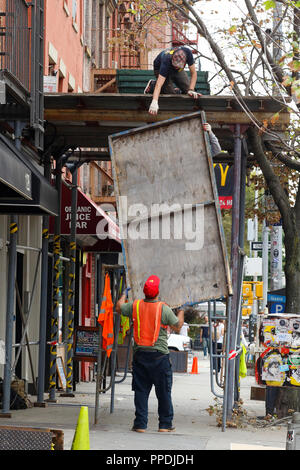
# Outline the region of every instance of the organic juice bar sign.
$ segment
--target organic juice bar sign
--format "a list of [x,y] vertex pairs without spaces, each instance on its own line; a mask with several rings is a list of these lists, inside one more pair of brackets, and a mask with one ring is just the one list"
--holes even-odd
[[[100,213],[96,205],[79,189],[77,191],[77,200],[76,223],[76,233],[86,235],[95,235],[97,232],[97,224],[99,220]],[[61,234],[69,234],[71,227],[71,189],[63,183],[62,188],[61,220]]]
[[[76,235],[85,235],[98,236],[99,239],[112,238],[119,241],[119,228],[110,217],[78,188],[77,193],[76,227]],[[64,183],[62,184],[61,199],[61,235],[70,235],[72,215],[71,210],[71,188]],[[50,222],[49,233],[54,234],[54,217],[50,217]]]
[[[92,208],[91,206],[84,205],[82,206],[78,206],[77,208],[76,221],[76,230],[82,230],[86,231],[88,229],[88,225],[91,224],[91,220]],[[68,228],[69,232],[70,231],[71,225],[71,206],[65,206],[64,209],[63,219],[65,224],[67,224]]]

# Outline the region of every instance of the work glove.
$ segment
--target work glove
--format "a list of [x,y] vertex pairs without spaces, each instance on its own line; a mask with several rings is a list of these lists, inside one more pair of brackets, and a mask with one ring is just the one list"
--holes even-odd
[[158,101],[153,99],[149,108],[149,113],[152,114],[156,115],[157,114],[159,109],[158,102]]
[[211,125],[208,123],[204,123],[203,125],[203,129],[209,133],[212,131]]
[[201,94],[196,92],[197,91],[192,90],[188,90],[188,95],[195,99],[196,99],[201,96],[202,96]]
[[127,297],[128,297],[128,293],[131,289],[131,287],[127,287],[124,292],[124,293],[126,296]]

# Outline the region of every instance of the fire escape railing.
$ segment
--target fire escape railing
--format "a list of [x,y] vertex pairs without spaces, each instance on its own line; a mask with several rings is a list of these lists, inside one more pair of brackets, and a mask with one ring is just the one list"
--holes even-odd
[[43,82],[43,77],[44,21],[44,0],[34,0],[30,2],[23,0],[0,0],[0,71],[5,71],[20,83],[21,87],[30,95],[30,126],[34,131],[34,144],[39,149],[43,149],[44,123]]
[[1,1],[2,7],[0,13],[0,70],[6,70],[19,80],[25,89],[30,91],[30,64],[31,46],[30,48],[31,39],[29,23],[29,4],[23,0],[6,0],[5,7]]

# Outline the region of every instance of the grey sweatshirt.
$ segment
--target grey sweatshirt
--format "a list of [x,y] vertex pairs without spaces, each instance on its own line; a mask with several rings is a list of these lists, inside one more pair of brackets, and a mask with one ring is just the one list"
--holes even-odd
[[219,153],[221,152],[221,147],[219,143],[218,139],[213,132],[209,132],[209,139],[211,147],[211,151],[212,157],[213,157]]

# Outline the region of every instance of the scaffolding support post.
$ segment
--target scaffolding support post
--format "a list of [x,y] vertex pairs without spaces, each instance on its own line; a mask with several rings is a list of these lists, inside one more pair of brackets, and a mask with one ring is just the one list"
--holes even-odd
[[[15,280],[16,276],[17,254],[18,222],[18,216],[14,214],[10,218],[10,238],[9,251],[8,274],[8,288],[7,292],[6,315],[5,351],[4,379],[3,382],[2,417],[6,416],[10,417],[10,393],[12,373],[12,358],[13,330],[15,318]],[[21,150],[21,141],[22,129],[24,125],[21,121],[15,121],[15,145],[18,150]]]
[[[44,403],[45,375],[45,366],[46,344],[46,334],[47,312],[47,295],[46,295],[48,288],[48,261],[49,239],[49,216],[43,216],[42,235],[41,283],[40,310],[39,342],[38,376],[37,393],[37,401],[35,406]],[[45,171],[44,175],[47,180],[50,181],[51,165],[49,158],[45,165]]]
[[9,253],[8,276],[8,286],[6,310],[6,323],[5,346],[5,356],[4,375],[3,388],[2,411],[2,417],[10,417],[9,411],[10,409],[10,393],[12,373],[12,343],[13,337],[15,298],[15,282],[16,270],[17,248],[18,219],[17,215],[11,215],[10,220],[10,236]]
[[[55,218],[55,224],[53,242],[53,278],[52,276],[53,284],[53,307],[51,316],[50,361],[49,391],[48,402],[56,402],[55,393],[56,395],[56,367],[57,349],[58,333],[59,301],[59,267],[60,261],[61,239],[60,231],[61,229],[60,217],[61,213],[61,207],[59,207],[59,214]],[[58,194],[59,205],[61,205],[61,182],[62,178],[61,171],[62,167],[61,158],[59,157],[56,161],[56,187]]]
[[[235,345],[239,301],[238,303],[239,261],[239,240],[240,228],[239,224],[240,212],[241,171],[241,133],[240,124],[236,124],[234,131],[234,192],[232,214],[231,254],[231,263],[232,279],[233,295],[231,301],[231,308],[229,313],[230,317],[230,329],[228,332],[228,337],[229,351],[235,349],[236,343]],[[233,409],[234,401],[235,373],[235,360],[228,361],[228,370],[227,377],[228,383],[226,384],[227,390],[227,408],[226,413],[227,417],[231,418]]]
[[78,168],[76,164],[72,172],[71,208],[71,223],[69,243],[70,257],[69,285],[68,290],[68,321],[67,325],[68,329],[67,338],[67,349],[66,372],[66,392],[64,396],[74,397],[73,390],[73,345],[74,323],[75,293],[75,284],[76,262],[76,233],[77,199],[77,184]]

